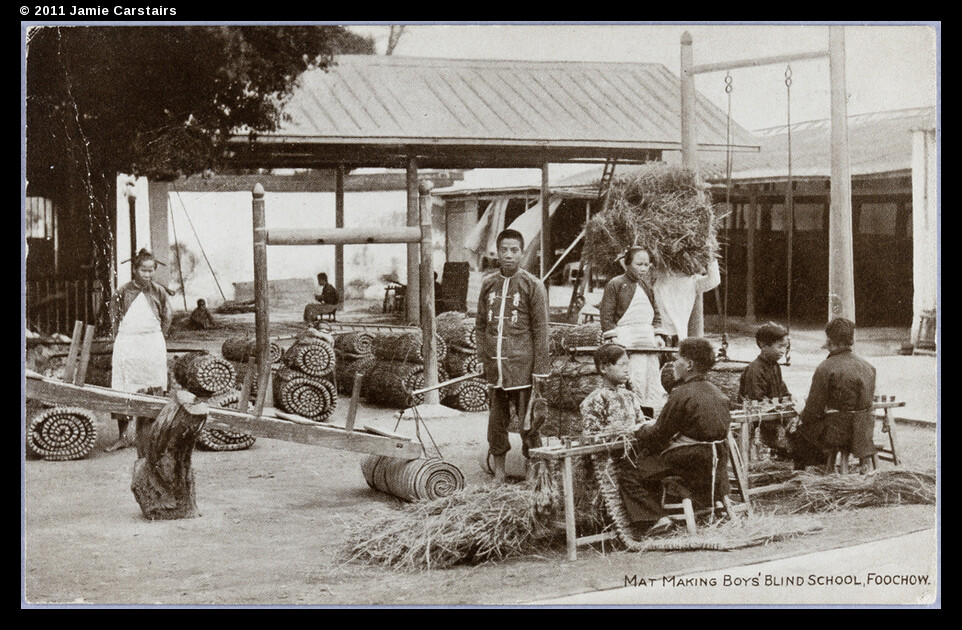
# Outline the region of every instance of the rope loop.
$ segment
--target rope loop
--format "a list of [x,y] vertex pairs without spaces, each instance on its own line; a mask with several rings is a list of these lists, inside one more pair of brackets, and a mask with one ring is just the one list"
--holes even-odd
[[732,87],[733,77],[727,72],[724,80],[725,82],[725,92],[730,94],[732,91]]

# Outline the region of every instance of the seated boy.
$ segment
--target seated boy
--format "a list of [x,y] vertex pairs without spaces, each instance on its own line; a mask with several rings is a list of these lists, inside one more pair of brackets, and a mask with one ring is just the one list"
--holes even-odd
[[[790,393],[782,378],[781,370],[778,361],[784,356],[788,346],[788,331],[783,327],[771,321],[759,327],[756,332],[756,342],[760,350],[759,356],[747,366],[740,378],[737,402],[754,401],[790,397]],[[786,437],[784,424],[776,422],[762,422],[760,429],[760,437],[763,444],[771,449],[776,456],[785,457],[789,456],[789,446]]]
[[206,330],[216,327],[213,317],[207,307],[205,299],[197,299],[197,306],[191,314],[189,320],[191,328],[197,330]]
[[855,323],[845,318],[835,318],[826,326],[828,356],[815,370],[810,391],[800,418],[798,429],[792,436],[792,449],[796,469],[802,469],[809,465],[825,464],[828,455],[837,450],[846,451],[860,458],[862,474],[874,471],[872,457],[875,453],[874,434],[875,421],[871,409],[875,390],[876,370],[871,364],[853,353]]
[[[602,385],[583,400],[580,407],[583,423],[583,433],[630,437],[648,419],[643,415],[641,399],[625,385],[629,382],[630,364],[628,354],[622,345],[607,343],[599,347],[594,354],[595,365],[603,380]],[[660,480],[669,470],[658,457],[640,457],[631,449],[626,449],[625,455],[612,458],[625,514],[636,533],[646,532],[654,524],[660,529],[671,524],[660,505]]]

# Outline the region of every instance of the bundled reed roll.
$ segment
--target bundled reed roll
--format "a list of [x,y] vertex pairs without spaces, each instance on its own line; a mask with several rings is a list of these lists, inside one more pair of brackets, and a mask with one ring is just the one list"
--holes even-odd
[[[246,363],[250,357],[255,355],[256,351],[256,343],[255,339],[248,337],[235,337],[226,339],[221,348],[222,358],[232,361]],[[283,351],[280,345],[274,341],[270,341],[270,359],[271,363],[276,363],[281,360]]]
[[305,341],[298,341],[283,354],[283,361],[287,366],[295,369],[309,376],[322,377],[334,372],[336,361],[334,346],[320,339],[314,339]]
[[397,361],[375,361],[366,374],[362,384],[362,396],[370,401],[387,406],[399,408],[404,408],[425,402],[423,395],[412,396],[411,392],[424,387],[424,366],[416,363]]
[[337,360],[335,369],[336,381],[339,393],[348,395],[352,395],[354,379],[357,374],[365,374],[376,363],[376,359],[371,355],[352,359],[340,357]]
[[366,332],[353,331],[345,333],[334,335],[334,348],[339,357],[357,358],[369,356],[373,355],[374,336]]
[[578,325],[550,324],[549,329],[549,351],[553,354],[562,354],[569,348],[589,346],[599,346],[602,341],[602,333],[600,323],[592,322]]
[[[379,359],[386,361],[395,361],[413,363],[422,363],[422,334],[420,330],[398,333],[380,333],[375,336],[373,344],[373,354]],[[448,348],[444,339],[437,335],[436,352],[439,365],[444,361]]]
[[[196,443],[198,449],[210,451],[235,451],[249,449],[256,441],[254,436],[245,432],[232,431],[222,429],[205,427],[198,435]],[[226,408],[236,409],[240,398],[240,392],[232,391],[213,398],[209,401],[210,405]]]
[[718,247],[717,232],[718,228],[710,197],[695,171],[674,165],[660,163],[645,166],[628,177],[617,177],[612,181],[606,208],[587,222],[583,257],[592,264],[607,267],[628,246],[634,244],[643,246],[651,253],[653,266],[687,275],[702,273],[717,256]]
[[174,378],[181,386],[197,396],[208,397],[230,390],[234,387],[236,380],[236,372],[233,365],[227,360],[205,351],[182,355],[174,363],[173,370]]
[[484,379],[479,377],[464,381],[455,385],[453,391],[449,393],[445,400],[450,405],[460,410],[471,412],[478,412],[487,411],[489,407],[488,389],[487,384]]
[[303,416],[319,422],[327,419],[334,411],[337,401],[337,393],[334,386],[330,381],[309,376],[290,369],[285,368],[277,371],[274,380],[274,390],[275,400],[282,411]]
[[450,348],[443,364],[444,369],[446,370],[450,378],[455,378],[466,374],[482,372],[482,367],[480,359],[474,352],[468,353],[464,353]]
[[379,455],[370,455],[362,461],[361,468],[368,485],[372,488],[410,502],[416,501],[433,500],[449,496],[464,488],[464,477],[460,470],[454,465],[439,458],[423,458],[407,460]]
[[715,364],[712,368],[706,375],[707,380],[717,386],[728,397],[730,404],[733,408],[737,406],[738,394],[741,375],[745,368],[745,364],[730,362],[720,362]]
[[586,396],[603,384],[602,377],[598,374],[593,362],[581,361],[573,361],[563,357],[552,359],[552,372],[542,386],[543,396],[548,400],[549,408],[555,408],[568,411],[579,411],[581,403]]
[[475,331],[475,319],[456,311],[449,311],[438,315],[436,321],[437,333],[447,344],[449,353],[455,350],[465,354],[473,354],[476,348]]
[[93,448],[97,439],[97,431],[95,418],[92,412],[78,407],[58,407],[41,410],[30,419],[25,438],[27,448],[33,453],[46,460],[61,461],[81,459],[87,456]]

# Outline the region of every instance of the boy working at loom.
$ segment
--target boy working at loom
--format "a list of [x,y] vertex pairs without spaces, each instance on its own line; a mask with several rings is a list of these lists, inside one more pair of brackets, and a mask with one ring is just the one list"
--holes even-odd
[[[778,361],[784,356],[788,346],[788,330],[772,321],[759,327],[756,332],[756,342],[760,350],[759,356],[746,367],[740,378],[737,403],[790,397],[790,393],[783,379]],[[762,422],[759,431],[762,443],[771,449],[777,457],[788,457],[790,448],[786,436],[786,426],[777,422]]]
[[816,369],[798,428],[792,435],[792,450],[796,470],[803,469],[810,465],[821,465],[831,453],[840,450],[845,457],[849,452],[859,458],[863,475],[874,471],[872,456],[875,454],[874,431],[875,420],[871,410],[875,390],[876,372],[874,366],[853,353],[855,323],[845,318],[834,318],[826,327],[827,342],[824,347],[830,354]]
[[496,483],[504,483],[506,454],[510,449],[507,429],[514,419],[520,426],[523,453],[527,465],[528,450],[541,445],[538,427],[528,412],[533,392],[550,374],[550,360],[548,348],[548,309],[546,288],[540,280],[520,267],[524,246],[524,236],[515,230],[502,230],[496,239],[500,270],[483,279],[479,294],[476,321],[478,352],[490,391],[489,418],[487,435]]

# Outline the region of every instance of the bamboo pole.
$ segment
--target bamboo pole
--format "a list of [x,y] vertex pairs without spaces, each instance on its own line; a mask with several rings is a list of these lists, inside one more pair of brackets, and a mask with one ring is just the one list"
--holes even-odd
[[271,246],[282,245],[290,246],[299,245],[320,245],[398,243],[408,243],[416,246],[420,241],[421,236],[419,227],[391,227],[371,226],[356,228],[324,228],[310,229],[288,228],[276,228],[265,233],[266,244]]
[[542,164],[541,173],[541,189],[540,193],[541,213],[541,251],[539,275],[542,279],[547,293],[549,285],[546,277],[551,261],[553,253],[551,246],[550,215],[550,196],[549,173],[549,164],[546,162]]
[[843,26],[829,26],[829,37],[831,96],[831,202],[829,232],[829,276],[828,299],[829,307],[828,318],[844,317],[854,322],[855,316],[851,189],[851,172],[848,139],[844,31]]
[[[435,286],[433,276],[433,239],[431,201],[430,192],[433,186],[431,182],[422,182],[419,188],[420,196],[420,225],[421,229],[420,262],[420,318],[422,330],[422,354],[424,366],[424,386],[428,388],[438,385],[438,358],[435,313]],[[434,389],[425,393],[424,400],[426,404],[440,404],[439,391]]]
[[269,316],[267,267],[267,235],[265,214],[264,187],[258,182],[254,187],[252,193],[254,286],[255,300],[255,354],[258,368],[257,383],[257,393],[254,410],[254,416],[261,416],[269,389],[270,363]]
[[[335,172],[335,228],[344,228],[344,186],[345,168],[343,164],[339,164]],[[335,244],[334,285],[339,297],[339,301],[343,301],[345,296],[344,275],[344,244]]]
[[[407,284],[405,296],[405,309],[408,323],[416,325],[420,324],[419,317],[420,313],[417,301],[420,294],[419,289],[419,272],[418,265],[419,261],[418,246],[415,242],[408,242],[407,251]],[[418,171],[417,159],[409,155],[407,163],[407,226],[417,228],[419,224]]]

